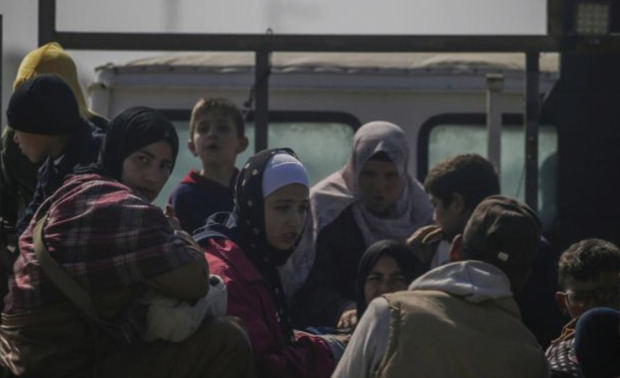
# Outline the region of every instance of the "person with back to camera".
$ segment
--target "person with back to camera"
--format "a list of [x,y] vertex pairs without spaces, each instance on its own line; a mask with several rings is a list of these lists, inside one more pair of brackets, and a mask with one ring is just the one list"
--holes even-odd
[[[500,193],[499,179],[492,163],[478,154],[463,154],[444,159],[430,170],[424,182],[424,186],[435,208],[434,217],[437,224],[419,229],[408,239],[408,243],[415,254],[427,268],[434,268],[450,261],[447,247],[456,235],[463,232],[464,227],[475,207],[486,197]],[[557,256],[554,250],[542,236],[531,276],[522,290],[514,295],[519,307],[523,321],[536,336],[544,349],[561,328],[564,318],[558,308],[554,296],[557,286]]]
[[293,317],[299,326],[317,325],[344,328],[353,327],[356,322],[355,286],[358,265],[364,251],[377,240],[389,239],[404,242],[416,229],[432,223],[432,207],[420,184],[408,173],[409,149],[405,133],[399,126],[384,121],[366,123],[355,134],[350,158],[344,167],[315,185],[311,191],[311,222],[300,246],[281,271],[288,295],[292,295],[298,287],[303,286],[293,298],[295,310]]
[[513,293],[521,290],[535,258],[541,230],[540,221],[531,209],[517,200],[502,196],[490,196],[476,207],[466,225],[463,233],[456,236],[452,242],[450,256],[452,262],[429,271],[414,281],[407,290],[385,295],[372,301],[361,319],[333,376],[357,378],[374,377],[386,378],[407,377],[479,378],[512,377],[548,377],[548,366],[542,349],[531,332],[522,324]]

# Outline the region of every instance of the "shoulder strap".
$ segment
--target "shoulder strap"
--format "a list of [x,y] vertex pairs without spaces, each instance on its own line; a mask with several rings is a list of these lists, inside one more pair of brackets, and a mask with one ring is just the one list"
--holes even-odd
[[100,321],[91,298],[85,289],[79,285],[49,253],[43,239],[43,229],[48,217],[48,211],[44,211],[44,215],[38,219],[33,233],[34,251],[42,269],[49,278],[55,285],[77,308],[81,310],[90,318],[98,322]]

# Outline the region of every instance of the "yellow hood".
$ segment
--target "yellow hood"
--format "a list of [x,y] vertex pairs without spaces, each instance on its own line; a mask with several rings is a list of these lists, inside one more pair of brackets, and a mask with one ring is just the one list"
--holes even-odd
[[71,88],[75,96],[82,117],[88,119],[92,118],[95,114],[88,109],[78,81],[76,65],[72,59],[57,42],[51,42],[28,53],[23,59],[19,67],[16,79],[13,84],[13,91],[22,84],[22,83],[38,74],[56,74],[63,78]]

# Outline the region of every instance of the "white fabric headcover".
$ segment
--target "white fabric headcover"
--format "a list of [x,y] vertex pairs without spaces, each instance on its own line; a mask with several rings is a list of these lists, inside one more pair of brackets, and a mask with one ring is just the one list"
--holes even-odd
[[309,182],[306,170],[302,163],[294,157],[286,153],[280,153],[273,156],[266,165],[263,175],[262,185],[263,199],[275,191],[289,184],[300,184],[309,188]]

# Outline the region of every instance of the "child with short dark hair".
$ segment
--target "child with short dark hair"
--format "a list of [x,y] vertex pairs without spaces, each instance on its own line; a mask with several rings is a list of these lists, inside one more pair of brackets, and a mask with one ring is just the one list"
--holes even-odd
[[[431,169],[424,182],[424,187],[435,207],[434,218],[437,224],[421,228],[408,239],[408,243],[416,255],[427,267],[434,268],[449,262],[449,251],[447,245],[458,234],[462,232],[474,209],[481,201],[489,196],[499,194],[500,190],[499,178],[491,162],[479,155],[470,153],[459,155],[445,159]],[[520,309],[523,321],[536,336],[543,347],[548,346],[550,341],[560,330],[564,320],[555,303],[554,294],[557,289],[556,274],[557,254],[545,239],[541,238],[534,267],[525,287],[522,291],[515,293],[515,298]]]
[[560,307],[570,315],[571,319],[565,326],[558,338],[552,342],[546,353],[553,373],[571,377],[583,377],[575,352],[575,327],[581,315],[589,309],[602,306],[610,307],[616,310],[620,309],[620,280],[618,276],[620,272],[620,249],[610,242],[598,239],[587,239],[573,244],[561,255],[558,265],[559,284],[562,291],[556,292],[556,299]]
[[96,162],[103,134],[101,130],[82,118],[74,93],[68,84],[58,75],[41,74],[24,82],[15,91],[11,97],[7,111],[8,124],[14,131],[14,141],[21,151],[32,163],[41,164],[33,197],[21,216],[17,226],[17,235],[21,234],[27,227],[34,213],[45,199],[54,193],[62,184],[66,176],[75,172],[77,168]]
[[224,211],[231,211],[233,206],[232,193],[232,184],[238,172],[235,166],[236,157],[248,147],[248,140],[245,134],[243,117],[237,107],[229,100],[222,98],[202,98],[197,102],[192,110],[189,127],[189,139],[187,143],[188,149],[201,160],[202,167],[200,171],[190,170],[173,191],[169,199],[182,228],[191,234],[196,229],[204,225],[207,218],[214,213]]

